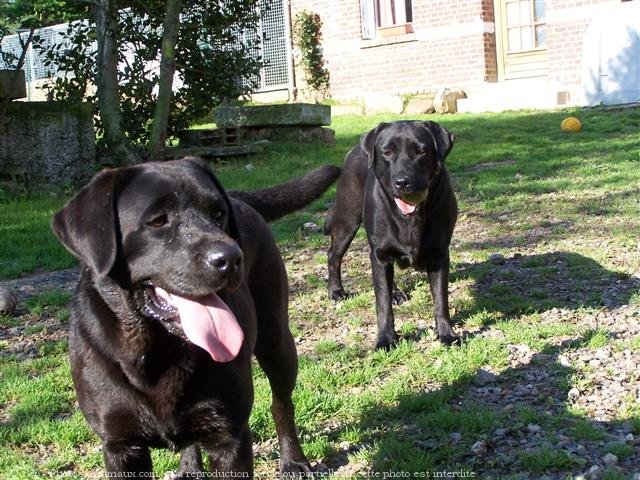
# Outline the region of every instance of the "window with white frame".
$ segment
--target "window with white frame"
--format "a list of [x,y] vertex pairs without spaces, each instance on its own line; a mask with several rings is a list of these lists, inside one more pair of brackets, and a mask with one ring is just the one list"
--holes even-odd
[[506,0],[505,4],[506,20],[505,24],[508,52],[514,52],[527,51],[546,47],[545,18],[545,4],[544,0]]
[[379,29],[383,29],[398,26],[403,26],[411,23],[413,19],[412,10],[412,0],[361,0],[362,39],[373,39],[377,37]]

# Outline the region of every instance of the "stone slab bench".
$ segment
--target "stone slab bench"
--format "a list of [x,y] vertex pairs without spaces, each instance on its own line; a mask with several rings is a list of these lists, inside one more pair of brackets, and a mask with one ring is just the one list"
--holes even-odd
[[216,115],[216,123],[218,127],[264,127],[287,126],[294,127],[331,125],[331,107],[327,105],[297,103],[295,104],[283,104],[252,106],[222,106],[218,108]]

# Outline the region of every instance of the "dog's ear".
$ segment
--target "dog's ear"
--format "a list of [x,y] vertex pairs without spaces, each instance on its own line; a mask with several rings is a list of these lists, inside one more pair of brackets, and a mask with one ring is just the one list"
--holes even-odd
[[232,204],[225,190],[208,164],[202,159],[195,157],[188,157],[184,159],[190,161],[203,170],[206,171],[224,200],[227,206],[228,214],[228,219],[227,223],[228,227],[228,233],[234,240],[239,241],[239,234]]
[[453,134],[437,123],[432,121],[421,122],[431,134],[434,139],[435,144],[438,154],[438,159],[440,163],[444,163],[445,159],[451,150],[453,146],[455,138]]
[[114,198],[116,185],[120,177],[118,169],[108,169],[97,174],[92,181],[80,190],[63,208],[54,215],[51,225],[52,231],[64,246],[78,259],[90,268],[99,277],[103,277],[108,274],[115,262],[117,251],[116,219]]
[[368,158],[368,164],[369,168],[371,168],[375,159],[375,147],[378,135],[385,128],[390,124],[386,123],[380,123],[377,127],[362,135],[360,143],[362,149],[366,154]]
[[228,213],[228,218],[227,223],[229,236],[233,238],[234,240],[239,241],[239,234],[235,217],[233,206],[226,192],[217,178],[214,173],[210,171],[211,177],[218,191],[219,191],[227,205]]

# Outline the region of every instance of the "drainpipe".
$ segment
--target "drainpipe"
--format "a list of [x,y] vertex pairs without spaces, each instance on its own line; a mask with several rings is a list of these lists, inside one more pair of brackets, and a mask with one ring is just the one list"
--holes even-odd
[[293,54],[294,45],[293,44],[293,26],[291,0],[282,0],[287,3],[283,7],[284,13],[285,31],[288,62],[288,92],[289,102],[292,103],[296,101],[297,97],[297,90],[295,72],[295,64]]
[[28,47],[29,69],[28,95],[28,101],[32,101],[32,85],[35,80],[33,56],[32,41]]

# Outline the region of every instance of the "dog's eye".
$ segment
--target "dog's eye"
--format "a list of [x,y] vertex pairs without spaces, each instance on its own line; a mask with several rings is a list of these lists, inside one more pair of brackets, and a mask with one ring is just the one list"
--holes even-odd
[[421,148],[420,148],[416,150],[416,155],[419,156],[425,155],[426,153],[425,149]]
[[214,222],[218,227],[222,228],[223,220],[225,216],[225,211],[223,210],[215,210],[212,214],[212,218]]
[[154,228],[160,228],[166,225],[168,221],[168,217],[166,213],[161,214],[155,217],[151,220],[147,222],[147,226]]
[[389,157],[393,155],[393,151],[389,149],[383,149],[382,152],[385,157]]

